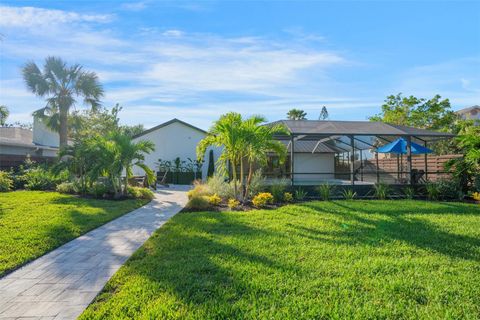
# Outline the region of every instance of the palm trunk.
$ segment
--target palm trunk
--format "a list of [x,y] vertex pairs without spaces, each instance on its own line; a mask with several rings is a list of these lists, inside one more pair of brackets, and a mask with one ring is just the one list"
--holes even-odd
[[68,140],[68,112],[69,111],[64,108],[60,108],[59,119],[59,142],[60,148],[67,146]]
[[253,174],[253,164],[251,161],[249,164],[249,170],[247,180],[246,182],[246,186],[245,190],[244,199],[247,199],[248,197],[249,189],[251,181]]
[[244,189],[245,191],[244,184],[244,162],[242,157],[240,160],[240,184],[241,192],[240,194],[242,202],[244,201]]
[[232,176],[234,183],[234,197],[237,198],[237,180],[236,169],[236,165],[235,161],[231,161],[232,168],[233,168],[232,172]]

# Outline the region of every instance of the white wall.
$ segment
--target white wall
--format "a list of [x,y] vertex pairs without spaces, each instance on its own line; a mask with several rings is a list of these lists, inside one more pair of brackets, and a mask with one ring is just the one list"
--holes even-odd
[[54,147],[59,147],[59,134],[51,130],[44,124],[40,118],[34,116],[33,129],[33,143],[40,145]]
[[[155,149],[156,150],[145,156],[145,162],[149,167],[155,171],[158,171],[157,163],[159,159],[172,161],[177,157],[186,161],[188,157],[194,160],[197,158],[196,151],[197,144],[205,137],[205,133],[185,125],[179,122],[174,122],[166,126],[165,126],[134,139],[135,141],[146,140],[152,141],[155,145]],[[208,149],[205,158],[205,162],[202,168],[202,177],[206,177],[208,168],[208,154],[209,150]],[[144,171],[137,167],[134,167],[134,175],[144,175]],[[220,155],[220,151],[214,148],[214,160],[216,161]]]
[[325,172],[330,172],[331,174],[294,174],[294,180],[300,182],[315,181],[329,179],[333,179],[334,177],[335,161],[333,153],[318,153],[314,154],[308,153],[295,153],[294,156],[294,172],[310,172],[314,173]]

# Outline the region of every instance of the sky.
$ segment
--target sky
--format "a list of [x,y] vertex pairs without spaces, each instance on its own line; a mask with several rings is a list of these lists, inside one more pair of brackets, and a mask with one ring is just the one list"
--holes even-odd
[[[284,118],[289,108],[305,109],[308,119],[318,119],[322,106],[327,106],[331,120],[364,120],[380,111],[384,99],[389,95],[399,93],[430,99],[436,94],[449,99],[454,110],[480,104],[480,1],[334,1],[195,1],[12,1],[0,0],[0,104],[8,106],[11,113],[9,121],[32,122],[31,112],[46,105],[44,100],[27,91],[20,70],[27,61],[35,61],[40,67],[47,56],[59,56],[71,64],[80,64],[87,70],[96,72],[105,89],[104,106],[111,107],[118,102],[123,108],[120,117],[123,124],[143,124],[147,129],[176,117],[206,130],[223,112],[236,111],[246,116],[260,114],[272,121]],[[85,108],[79,103],[75,108]]]

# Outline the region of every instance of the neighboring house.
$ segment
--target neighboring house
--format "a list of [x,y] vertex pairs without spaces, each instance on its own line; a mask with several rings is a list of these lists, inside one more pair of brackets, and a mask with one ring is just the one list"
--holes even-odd
[[475,120],[480,121],[480,106],[476,105],[471,107],[462,109],[455,112],[463,119],[466,120]]
[[33,130],[16,127],[0,127],[0,170],[7,170],[13,167],[17,167],[24,162],[28,155],[34,161],[39,162],[52,161],[56,156],[58,151],[59,139],[58,134],[49,130],[39,118],[34,117]]
[[[159,171],[158,163],[159,159],[166,161],[173,161],[179,157],[181,161],[197,160],[196,149],[198,144],[206,135],[206,131],[178,119],[171,120],[149,129],[134,137],[134,141],[148,140],[153,142],[155,146],[155,151],[145,155],[145,164],[155,171]],[[202,167],[202,179],[207,176],[209,153],[209,149],[205,158],[205,162]],[[134,175],[144,175],[144,173],[139,167],[134,167]],[[214,161],[216,161],[220,155],[220,150],[214,150]]]

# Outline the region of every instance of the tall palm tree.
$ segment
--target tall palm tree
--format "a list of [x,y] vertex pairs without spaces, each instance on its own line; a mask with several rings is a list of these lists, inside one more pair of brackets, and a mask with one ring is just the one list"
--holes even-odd
[[77,99],[82,98],[84,104],[89,105],[92,109],[96,109],[100,104],[100,99],[103,95],[103,89],[98,80],[97,75],[93,72],[88,72],[83,70],[82,66],[76,64],[69,67],[61,58],[53,57],[47,57],[42,72],[34,62],[27,63],[23,68],[22,73],[28,89],[38,96],[46,99],[46,106],[40,110],[37,114],[47,120],[47,125],[54,130],[59,132],[60,143],[60,147],[66,146],[68,137],[68,117],[70,109],[77,103]]
[[295,108],[288,111],[287,116],[289,120],[305,120],[306,118],[307,113],[300,109],[295,109]]
[[237,174],[236,169],[244,157],[245,145],[245,140],[243,136],[242,124],[243,122],[242,117],[239,113],[231,112],[221,116],[219,120],[215,121],[213,125],[208,132],[206,137],[202,140],[200,142],[197,147],[197,156],[199,160],[203,160],[207,149],[211,146],[222,148],[222,152],[217,161],[219,165],[218,169],[226,174],[229,163],[233,168],[232,172],[234,184],[234,188],[235,198],[237,195]]
[[267,164],[269,154],[274,153],[278,155],[281,163],[283,163],[287,154],[286,146],[281,142],[275,139],[274,136],[282,134],[284,135],[289,134],[285,126],[281,124],[271,125],[265,125],[266,119],[261,116],[253,116],[244,121],[243,125],[244,131],[248,141],[246,153],[246,157],[249,167],[243,195],[243,199],[247,198],[249,194],[249,189],[254,170],[254,166],[258,164],[262,166]]

